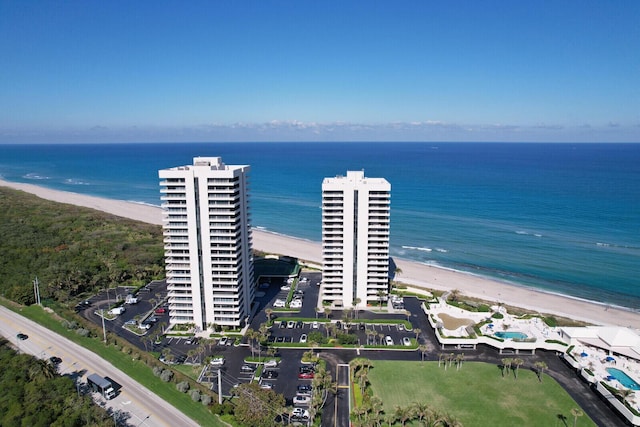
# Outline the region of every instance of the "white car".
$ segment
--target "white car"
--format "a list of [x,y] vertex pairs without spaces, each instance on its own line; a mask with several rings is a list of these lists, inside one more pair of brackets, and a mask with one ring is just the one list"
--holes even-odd
[[291,287],[290,285],[284,285],[280,287],[280,290],[287,291],[288,291],[292,288]]
[[314,321],[312,324],[312,328],[314,329],[318,329],[319,327],[319,323],[318,321]]
[[402,341],[404,346],[411,346],[411,341],[409,337],[403,337]]
[[224,337],[220,338],[220,339],[218,343],[221,346],[223,346],[227,344],[228,339],[227,337]]
[[215,357],[217,358],[213,358],[210,363],[215,366],[220,366],[224,365],[225,361],[224,357]]
[[290,304],[290,308],[302,308],[303,302],[299,300],[293,300]]
[[293,321],[288,321],[287,326],[287,328],[292,329],[295,327],[295,322]]
[[274,308],[284,308],[285,306],[285,301],[280,299],[276,299],[276,300],[273,305]]
[[307,405],[310,403],[311,399],[309,396],[303,395],[296,395],[293,399],[293,404],[296,405]]
[[306,343],[307,341],[307,334],[302,334],[299,341],[301,342],[299,343]]
[[294,408],[291,414],[292,419],[293,418],[302,419],[308,419],[309,417],[309,411],[305,409],[301,408]]
[[277,367],[278,363],[278,361],[274,359],[275,360],[270,360],[265,362],[264,365],[265,368],[272,368]]
[[385,344],[388,346],[393,346],[394,344],[394,343],[393,339],[389,336],[387,335],[385,338]]
[[260,388],[265,389],[273,389],[273,384],[269,383],[261,383],[260,386]]

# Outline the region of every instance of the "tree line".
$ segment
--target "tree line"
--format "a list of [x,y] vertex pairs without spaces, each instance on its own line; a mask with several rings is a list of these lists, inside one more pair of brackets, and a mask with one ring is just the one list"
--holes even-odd
[[2,395],[0,402],[0,425],[6,427],[21,426],[44,427],[70,427],[91,425],[99,427],[113,426],[114,422],[111,415],[93,403],[90,395],[81,394],[71,378],[59,375],[56,366],[51,362],[16,352],[5,338],[0,337],[0,388]]

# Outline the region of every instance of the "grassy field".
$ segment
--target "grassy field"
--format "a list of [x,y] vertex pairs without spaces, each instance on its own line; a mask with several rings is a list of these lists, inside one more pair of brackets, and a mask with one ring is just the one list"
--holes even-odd
[[[476,362],[464,362],[459,371],[453,366],[445,370],[435,362],[415,362],[373,361],[373,367],[370,371],[369,376],[373,395],[381,398],[386,412],[392,412],[396,406],[407,406],[413,402],[427,403],[431,407],[452,415],[466,427],[502,426],[506,427],[547,426],[573,426],[574,419],[570,410],[579,407],[560,385],[545,374],[541,383],[535,373],[523,368],[519,370],[517,380],[513,375],[502,377],[500,369],[496,365]],[[596,425],[591,419],[584,415],[578,418],[576,426],[584,427]],[[566,424],[560,419],[565,416]]]

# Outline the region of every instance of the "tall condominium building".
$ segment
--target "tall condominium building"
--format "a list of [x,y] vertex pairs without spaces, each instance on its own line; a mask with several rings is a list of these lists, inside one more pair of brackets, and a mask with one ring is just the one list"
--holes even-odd
[[346,177],[325,178],[322,184],[322,214],[323,266],[322,299],[337,307],[365,307],[367,303],[374,303],[387,296],[389,281],[390,183],[382,178],[366,178],[363,171],[348,171]]
[[195,157],[192,165],[159,170],[163,216],[163,229],[166,271],[168,290],[170,323],[175,324],[191,323],[204,330],[211,325],[242,326],[249,317],[254,296],[252,254],[252,242],[248,201],[248,180],[249,166],[237,166],[225,165],[220,157]]

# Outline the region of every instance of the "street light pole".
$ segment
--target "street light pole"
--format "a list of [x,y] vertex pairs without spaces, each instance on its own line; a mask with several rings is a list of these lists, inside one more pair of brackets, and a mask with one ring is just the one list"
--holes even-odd
[[102,323],[103,331],[103,339],[105,343],[107,342],[106,337],[105,321],[104,318],[104,310],[102,307],[101,310]]

